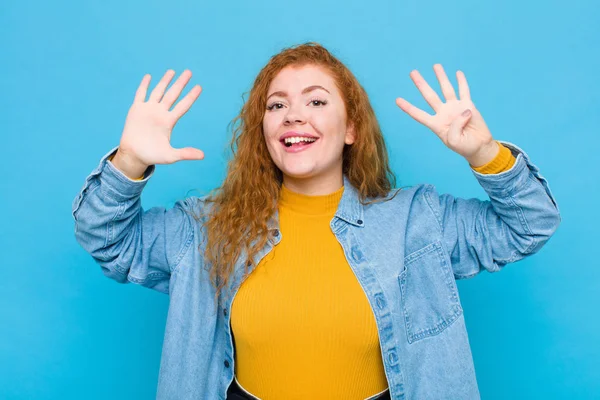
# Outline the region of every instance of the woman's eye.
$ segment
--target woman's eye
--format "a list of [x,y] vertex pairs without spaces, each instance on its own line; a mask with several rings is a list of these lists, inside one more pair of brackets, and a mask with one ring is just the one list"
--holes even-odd
[[[284,106],[283,105],[282,103],[274,103],[269,106],[267,106],[267,110],[270,111],[280,109]],[[311,104],[311,103],[316,106],[323,105],[323,106],[327,104],[327,101],[318,99],[313,99],[308,103]]]
[[279,109],[281,108],[275,106],[284,106],[280,103],[274,103],[266,108],[268,109],[267,110],[271,111],[271,110],[275,109]]

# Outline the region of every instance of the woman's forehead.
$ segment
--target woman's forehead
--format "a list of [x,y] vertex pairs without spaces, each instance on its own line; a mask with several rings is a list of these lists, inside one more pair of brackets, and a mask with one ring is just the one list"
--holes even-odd
[[315,65],[307,65],[303,66],[289,66],[281,70],[273,79],[269,87],[269,93],[278,91],[287,92],[300,92],[310,86],[322,86],[331,93],[334,88],[334,80],[323,68]]

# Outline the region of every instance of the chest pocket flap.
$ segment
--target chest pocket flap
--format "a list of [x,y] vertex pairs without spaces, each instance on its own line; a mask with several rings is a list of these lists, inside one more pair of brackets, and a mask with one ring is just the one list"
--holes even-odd
[[460,302],[456,285],[449,259],[442,246],[440,241],[435,241],[408,255],[404,259],[403,269],[398,276],[401,293],[401,300],[403,309],[408,340],[411,343],[440,333],[456,320],[463,312]]

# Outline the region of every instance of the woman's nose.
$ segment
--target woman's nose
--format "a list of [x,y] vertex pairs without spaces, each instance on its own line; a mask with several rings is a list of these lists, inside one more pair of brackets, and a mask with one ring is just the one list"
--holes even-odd
[[305,122],[305,119],[303,115],[296,109],[292,107],[293,108],[290,108],[288,113],[285,115],[285,119],[284,122],[288,124],[295,123],[301,123]]
[[294,118],[286,117],[285,119],[285,123],[289,124],[296,123],[303,123],[304,121],[303,119],[299,118]]

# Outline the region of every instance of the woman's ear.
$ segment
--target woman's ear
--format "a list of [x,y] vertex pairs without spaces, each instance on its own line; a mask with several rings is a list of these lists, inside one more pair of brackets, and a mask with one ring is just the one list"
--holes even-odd
[[345,137],[345,143],[349,145],[354,143],[355,139],[354,123],[351,123],[349,124],[348,124]]

